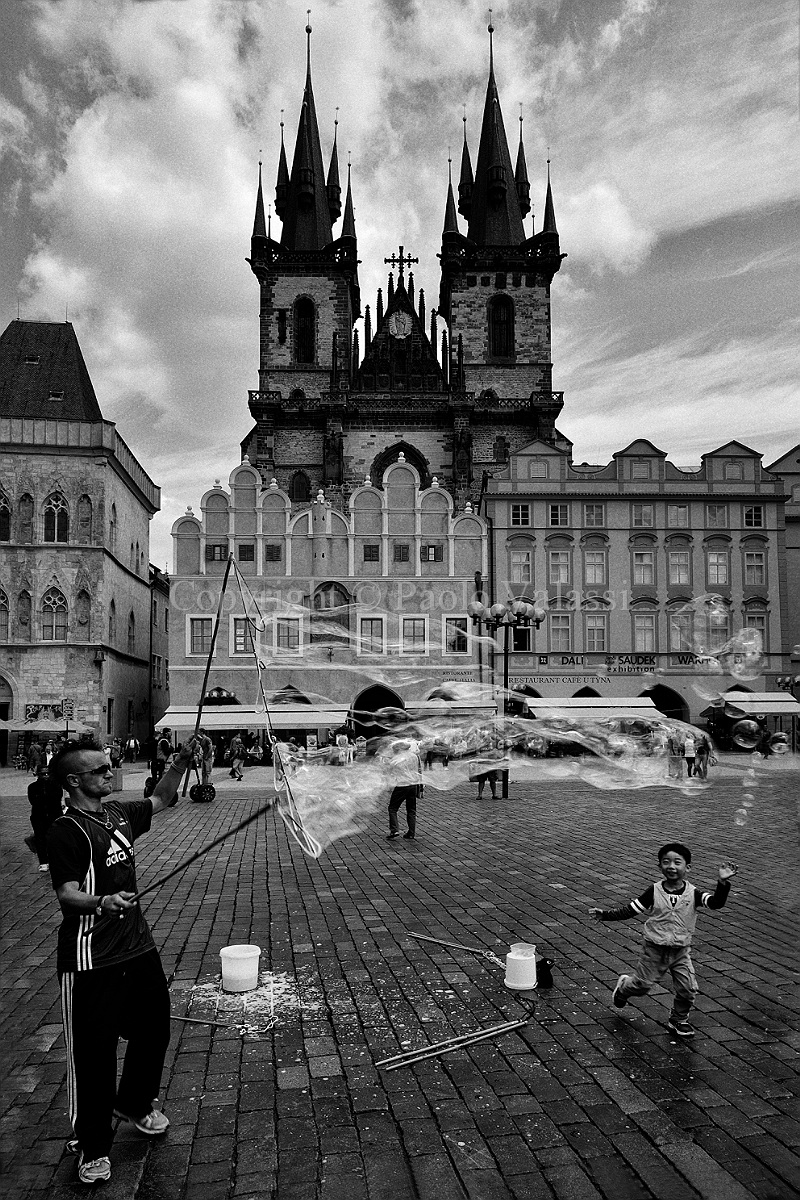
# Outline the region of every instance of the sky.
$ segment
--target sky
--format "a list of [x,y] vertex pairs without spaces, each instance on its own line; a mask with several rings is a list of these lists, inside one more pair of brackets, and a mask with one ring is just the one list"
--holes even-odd
[[[698,464],[701,454],[737,437],[771,462],[800,440],[796,381],[798,245],[798,32],[795,0],[496,0],[493,9],[495,70],[509,142],[516,145],[521,111],[536,230],[542,225],[548,153],[564,263],[552,286],[554,387],[566,394],[559,429],[574,442],[575,462],[603,463],[636,437],[648,438],[680,467]],[[4,0],[0,74],[0,319],[72,320],[102,408],[162,491],[162,509],[151,525],[151,562],[172,566],[172,521],[240,460],[239,442],[251,426],[246,393],[258,384],[258,285],[247,264],[260,155],[267,201],[273,197],[283,108],[290,162],[305,78],[307,0]],[[337,106],[340,163],[351,160],[363,303],[372,304],[387,275],[382,261],[401,244],[420,260],[414,278],[434,306],[450,152],[457,177],[464,113],[474,163],[488,71],[487,7],[472,0],[310,0],[312,75],[324,155],[330,156]]]

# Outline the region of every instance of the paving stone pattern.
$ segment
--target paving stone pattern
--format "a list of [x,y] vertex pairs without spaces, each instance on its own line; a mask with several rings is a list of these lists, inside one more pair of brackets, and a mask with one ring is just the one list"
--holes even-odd
[[[279,1011],[275,1032],[261,1038],[175,1021],[161,1095],[171,1131],[157,1143],[120,1128],[112,1151],[113,1179],[101,1189],[105,1200],[534,1200],[694,1200],[781,1200],[800,1195],[800,1125],[796,1115],[798,1028],[796,935],[797,769],[782,761],[743,779],[744,762],[719,769],[709,790],[600,791],[578,782],[512,788],[512,800],[475,800],[473,788],[428,793],[420,806],[418,841],[386,841],[383,802],[363,833],[339,841],[317,862],[305,858],[271,812],[146,898],[146,910],[171,983],[174,1013],[187,1013],[195,985],[219,978],[221,946],[246,941],[262,947],[262,967],[297,982],[301,1006]],[[5,793],[0,801],[3,829],[4,926],[2,1151],[6,1200],[45,1195],[54,1200],[86,1194],[63,1147],[67,1135],[65,1063],[55,971],[56,902],[22,842],[27,827],[27,800]],[[691,879],[711,886],[723,857],[741,863],[727,909],[700,917],[695,956],[701,989],[693,1043],[680,1043],[665,1029],[671,996],[663,989],[619,1012],[610,1006],[610,989],[620,971],[634,964],[641,933],[638,922],[598,925],[587,916],[589,906],[621,903],[656,878],[654,851],[672,837],[687,841],[695,852]],[[158,818],[151,833],[137,844],[140,887],[152,881],[263,802],[259,787],[223,783],[212,806],[183,803]],[[514,940],[534,941],[555,961],[553,989],[529,999],[504,989],[502,971],[477,955],[417,942],[408,930],[505,953]],[[374,1062],[401,1051],[530,1012],[534,1017],[523,1030],[408,1068],[387,1073]],[[755,796],[743,826],[735,823],[744,788]],[[0,792],[14,792],[5,771]]]

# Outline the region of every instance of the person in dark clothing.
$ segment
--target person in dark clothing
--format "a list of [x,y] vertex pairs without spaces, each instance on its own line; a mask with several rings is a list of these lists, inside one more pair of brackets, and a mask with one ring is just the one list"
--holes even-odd
[[171,732],[169,728],[165,727],[156,742],[156,754],[153,766],[153,776],[156,780],[160,780],[163,776],[166,768],[167,762],[173,752],[173,748],[170,736]]
[[39,862],[39,872],[48,871],[48,857],[46,839],[48,831],[53,822],[62,815],[62,786],[51,776],[46,765],[40,765],[36,778],[27,788],[28,799],[31,806],[30,818],[36,852]]
[[[57,959],[67,1059],[67,1090],[69,1109],[75,1137],[68,1147],[79,1155],[78,1178],[88,1185],[110,1179],[114,1115],[133,1124],[138,1131],[149,1136],[166,1133],[170,1120],[155,1107],[170,1033],[169,992],[161,962],[146,921],[134,897],[137,890],[133,842],[150,829],[152,817],[170,805],[193,753],[194,740],[186,744],[149,799],[131,802],[105,801],[113,789],[113,772],[101,747],[66,743],[50,768],[68,793],[67,812],[50,826],[47,842],[51,876],[62,910]],[[120,1037],[128,1040],[121,1077],[117,1086],[117,1047]]]
[[389,804],[389,833],[386,840],[391,840],[400,837],[398,815],[399,810],[404,803],[406,807],[407,832],[402,837],[407,840],[414,840],[416,836],[416,822],[417,800],[423,793],[421,760],[415,744],[405,740],[394,743],[392,747],[392,755],[386,764],[386,774],[392,785]]

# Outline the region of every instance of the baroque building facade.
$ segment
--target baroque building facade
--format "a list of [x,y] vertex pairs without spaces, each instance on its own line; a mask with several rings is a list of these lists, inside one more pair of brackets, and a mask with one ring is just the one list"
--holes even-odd
[[0,705],[0,715],[12,728],[1,730],[4,753],[27,721],[52,722],[55,732],[63,728],[62,700],[72,701],[75,722],[104,735],[125,737],[131,730],[143,742],[148,733],[150,688],[151,590],[148,576],[149,522],[160,506],[160,493],[110,421],[104,421],[72,324],[15,320],[0,337]]
[[[521,135],[512,165],[490,46],[489,74],[475,167],[465,133],[457,186],[448,181],[441,245],[438,308],[428,313],[403,246],[389,256],[388,288],[363,313],[363,351],[356,322],[362,317],[352,180],[349,167],[343,206],[336,141],[325,171],[311,80],[310,53],[291,169],[282,142],[274,198],[282,236],[271,237],[260,173],[249,263],[259,287],[259,377],[248,403],[254,424],[240,445],[244,467],[203,497],[200,517],[189,512],[174,525],[176,619],[171,642],[175,706],[167,716],[189,725],[207,639],[216,591],[209,581],[222,574],[229,553],[263,598],[273,594],[284,611],[264,653],[280,665],[272,695],[311,694],[327,698],[311,736],[318,736],[333,699],[338,716],[351,712],[364,687],[347,676],[353,666],[380,666],[383,681],[393,652],[408,663],[402,622],[417,620],[425,588],[430,601],[457,584],[459,623],[476,594],[492,603],[517,598],[546,603],[549,615],[540,629],[517,628],[507,650],[510,686],[543,698],[650,696],[663,712],[697,721],[706,702],[697,687],[704,660],[747,629],[761,632],[767,657],[745,685],[753,695],[772,690],[770,676],[787,664],[783,481],[762,467],[759,454],[734,440],[704,455],[700,469],[682,470],[648,442],[635,441],[605,465],[574,464],[571,443],[556,426],[564,396],[553,388],[550,288],[562,260],[549,167],[541,223],[526,232],[531,190]],[[443,609],[424,626],[430,643],[417,658],[444,680],[498,681],[499,644],[472,635],[487,631],[468,623],[457,673]],[[327,670],[314,658],[314,624],[332,589],[349,617],[350,655],[336,651],[344,671]],[[232,625],[223,632],[214,669],[232,695],[248,669],[236,660],[244,633]],[[390,686],[402,703],[420,704],[431,692]],[[714,620],[696,609],[699,596],[715,593]],[[255,676],[239,698],[253,712]],[[394,509],[400,478],[406,478],[403,514]],[[385,651],[364,652],[374,627]],[[232,728],[246,714],[233,711],[217,723]],[[365,593],[378,605],[373,617],[363,611]],[[437,512],[439,549],[427,526]],[[289,635],[289,592],[296,630]],[[244,603],[228,617],[244,621]]]

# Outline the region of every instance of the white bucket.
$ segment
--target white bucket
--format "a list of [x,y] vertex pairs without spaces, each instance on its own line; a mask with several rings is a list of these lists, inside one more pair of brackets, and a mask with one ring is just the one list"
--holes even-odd
[[224,947],[220,951],[222,970],[222,984],[224,992],[243,992],[255,989],[258,984],[258,975],[260,952],[259,946],[242,944]]
[[517,943],[512,945],[506,957],[506,964],[505,987],[517,990],[533,990],[537,984],[536,959],[536,945],[525,943]]

